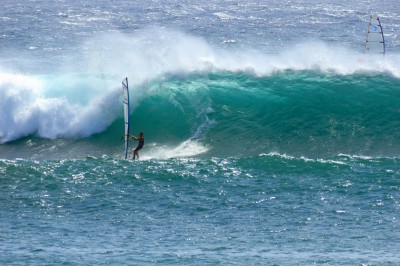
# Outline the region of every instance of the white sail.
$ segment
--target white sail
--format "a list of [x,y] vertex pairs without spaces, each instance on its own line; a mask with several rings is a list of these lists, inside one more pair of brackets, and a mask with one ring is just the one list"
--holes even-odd
[[129,93],[128,84],[128,80],[126,77],[122,82],[123,103],[124,115],[124,140],[125,154],[125,158],[126,160],[128,156],[129,136],[128,138],[129,133],[129,129],[130,123],[129,118],[130,110]]
[[369,22],[367,35],[365,49],[365,53],[378,53],[385,54],[385,42],[384,38],[383,31],[379,17],[375,16],[370,16],[370,22]]

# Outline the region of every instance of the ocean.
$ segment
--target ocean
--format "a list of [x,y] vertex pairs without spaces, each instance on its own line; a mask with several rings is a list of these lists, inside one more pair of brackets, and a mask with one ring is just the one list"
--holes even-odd
[[[400,38],[400,2],[392,0],[376,1],[284,0],[216,1],[154,1],[2,0],[0,19],[0,265],[372,265],[400,265]],[[121,82],[126,76],[129,80],[131,135],[144,131],[145,145],[139,153],[141,160],[132,160],[135,141],[130,142],[129,159],[124,159],[123,129],[124,125]],[[386,54],[363,53],[370,14],[380,17],[385,37]]]

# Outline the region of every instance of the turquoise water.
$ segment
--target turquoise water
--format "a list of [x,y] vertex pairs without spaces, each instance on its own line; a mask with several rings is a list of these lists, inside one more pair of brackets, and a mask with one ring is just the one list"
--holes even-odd
[[399,159],[358,158],[339,156],[330,160],[299,159],[277,155],[263,155],[257,157],[217,159],[174,159],[131,162],[109,158],[91,158],[72,160],[38,162],[22,160],[2,161],[0,169],[5,176],[1,180],[1,189],[8,192],[1,195],[2,209],[8,215],[1,218],[2,236],[2,264],[126,264],[245,264],[249,261],[253,264],[291,264],[291,262],[307,264],[397,264],[399,195]]
[[[135,1],[5,1],[0,13],[0,194],[0,265],[315,265],[400,265],[400,236],[398,232],[400,216],[400,65],[398,33],[400,8],[396,1],[336,3],[329,1],[226,1],[196,2],[154,1],[143,3]],[[121,80],[129,78],[131,102],[131,135],[144,131],[146,141],[138,161],[124,160]],[[365,33],[370,14],[380,15],[388,47],[386,56],[363,53]],[[131,141],[130,157],[137,143]]]
[[[144,159],[199,156],[203,158],[218,157],[245,157],[274,152],[298,157],[319,158],[328,158],[342,154],[365,156],[395,157],[399,155],[400,122],[399,117],[400,80],[381,73],[342,75],[303,71],[286,71],[260,77],[241,72],[211,72],[181,76],[174,75],[155,80],[139,87],[133,86],[131,90],[132,105],[131,122],[132,134],[145,131],[147,147],[141,152]],[[120,137],[123,133],[123,123],[120,90],[111,91],[112,99],[108,94],[101,106],[91,106],[92,101],[82,93],[78,103],[73,93],[82,86],[94,91],[96,85],[81,84],[84,77],[72,75],[61,79],[74,83],[71,95],[66,95],[83,111],[75,112],[64,99],[53,109],[42,111],[33,106],[35,114],[28,118],[21,130],[33,128],[31,123],[37,123],[38,133],[1,145],[4,158],[51,158],[66,159],[89,156],[100,157],[104,155],[119,158],[123,149]],[[72,118],[65,115],[65,120],[53,116],[54,112],[60,112],[66,107]],[[107,78],[87,76],[95,84],[109,82]],[[53,79],[46,77],[44,83],[54,84]],[[39,136],[49,135],[50,139],[44,139]],[[9,130],[9,136],[13,137],[14,131]],[[37,116],[43,117],[42,121],[37,120]],[[132,142],[130,147],[137,145]],[[17,109],[15,115],[20,115]]]

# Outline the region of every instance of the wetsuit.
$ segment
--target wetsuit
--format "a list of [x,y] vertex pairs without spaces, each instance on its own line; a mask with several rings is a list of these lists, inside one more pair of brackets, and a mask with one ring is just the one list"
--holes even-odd
[[139,144],[138,145],[135,149],[135,151],[137,151],[143,148],[144,142],[144,138],[140,139],[139,140]]

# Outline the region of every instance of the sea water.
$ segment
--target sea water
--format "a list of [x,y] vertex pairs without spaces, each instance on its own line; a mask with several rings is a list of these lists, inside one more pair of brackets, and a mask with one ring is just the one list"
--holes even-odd
[[[0,264],[8,265],[275,265],[400,265],[400,77],[400,5],[398,1],[255,1],[47,1],[20,1],[2,0],[0,19]],[[140,160],[123,159],[123,116],[121,82],[127,76],[129,81],[131,106],[131,134],[145,133],[145,147],[139,152]],[[382,22],[386,43],[386,55],[363,53],[369,15],[378,15]],[[137,143],[131,141],[129,158]]]

